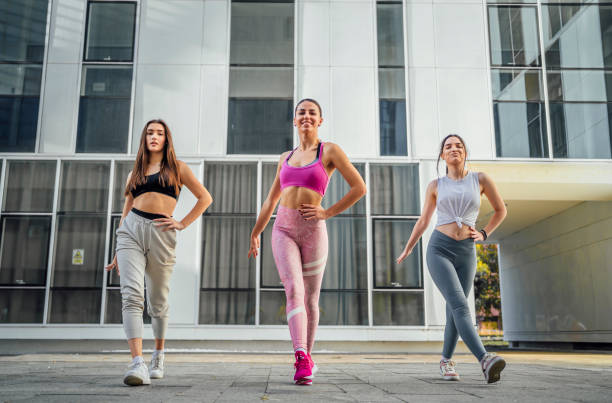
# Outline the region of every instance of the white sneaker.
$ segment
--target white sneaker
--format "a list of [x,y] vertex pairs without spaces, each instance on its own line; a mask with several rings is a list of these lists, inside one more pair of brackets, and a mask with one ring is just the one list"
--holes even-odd
[[151,383],[148,370],[146,365],[143,360],[139,362],[132,363],[128,366],[128,370],[125,374],[123,380],[125,384],[131,386],[148,385]]
[[164,352],[159,354],[153,354],[150,365],[149,374],[151,379],[160,379],[164,377]]
[[459,381],[460,378],[456,371],[455,366],[455,362],[451,360],[440,360],[440,374],[444,380],[451,381]]
[[506,364],[505,360],[502,357],[498,356],[494,353],[486,353],[481,361],[481,365],[484,376],[487,383],[493,383],[499,381],[501,371],[505,368]]

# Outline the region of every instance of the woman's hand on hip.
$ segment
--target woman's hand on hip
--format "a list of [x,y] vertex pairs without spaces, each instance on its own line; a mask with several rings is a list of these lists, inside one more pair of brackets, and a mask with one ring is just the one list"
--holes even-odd
[[306,221],[313,220],[324,220],[328,218],[325,209],[321,205],[305,204],[301,204],[299,211],[300,213]]
[[401,254],[396,260],[396,263],[399,264],[404,260],[411,254],[412,250],[412,249],[409,250],[405,248]]
[[484,241],[484,235],[479,231],[472,227],[470,227],[470,235],[474,242]]
[[258,254],[259,244],[259,236],[251,236],[250,241],[250,248],[248,254],[248,258],[252,257],[256,258]]
[[109,265],[105,266],[105,270],[108,272],[109,271],[113,271],[111,270],[116,269],[117,273],[117,275],[120,275],[119,268],[117,263],[117,259],[116,255],[115,255],[112,261]]
[[158,227],[164,227],[161,232],[165,232],[171,230],[181,230],[185,228],[185,227],[182,223],[177,221],[174,218],[171,217],[167,218],[159,218],[152,220],[156,223],[154,225]]

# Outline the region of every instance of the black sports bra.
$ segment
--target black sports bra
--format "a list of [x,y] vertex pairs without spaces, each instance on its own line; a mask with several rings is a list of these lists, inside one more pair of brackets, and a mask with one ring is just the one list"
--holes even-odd
[[[151,175],[145,176],[146,180],[145,184],[140,184],[130,191],[134,199],[135,198],[142,194],[150,192],[155,192],[167,195],[176,199],[178,199],[178,195],[175,191],[175,187],[167,185],[168,186],[163,186],[159,178],[159,172]],[[180,187],[179,192],[180,194]]]

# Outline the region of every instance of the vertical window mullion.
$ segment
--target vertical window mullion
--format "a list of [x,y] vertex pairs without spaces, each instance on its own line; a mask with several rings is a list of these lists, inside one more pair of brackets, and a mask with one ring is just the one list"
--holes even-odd
[[546,119],[546,130],[548,146],[548,159],[553,160],[553,148],[551,127],[550,110],[548,88],[547,66],[546,55],[546,48],[544,42],[542,11],[542,3],[538,0],[537,7],[537,17],[538,31],[540,50],[542,78],[544,104]]
[[[368,306],[368,326],[373,327],[373,248],[372,227],[371,202],[371,192],[366,192],[366,228],[367,234],[366,238],[367,242],[367,284]],[[370,179],[370,163],[366,161],[365,168],[365,176],[366,188],[370,189],[371,184]]]
[[51,0],[48,0],[46,22],[46,27],[45,40],[43,60],[41,81],[40,96],[36,134],[36,138],[34,152],[40,152],[40,135],[42,123],[43,103],[45,89],[46,75],[48,56],[48,47],[50,39],[50,23],[52,7]]
[[[110,166],[110,175],[108,187],[108,201],[106,215],[106,222],[105,241],[104,248],[105,264],[109,264],[112,260],[115,254],[110,249],[111,236],[112,224],[112,216],[114,193],[115,172],[116,160],[112,160]],[[107,282],[108,272],[104,270],[102,281],[102,292],[100,314],[100,325],[103,325],[106,314],[106,302]]]
[[48,254],[47,269],[47,275],[45,287],[45,300],[43,316],[43,325],[47,325],[49,321],[50,303],[50,290],[52,275],[54,260],[55,243],[57,220],[57,211],[59,200],[59,189],[61,170],[61,159],[56,159],[56,170],[54,187],[53,208],[52,208],[50,237]]

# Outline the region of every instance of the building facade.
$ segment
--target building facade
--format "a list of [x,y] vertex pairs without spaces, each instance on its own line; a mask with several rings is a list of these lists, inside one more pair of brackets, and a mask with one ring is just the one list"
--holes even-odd
[[[427,272],[424,252],[431,226],[411,257],[401,265],[394,264],[420,214],[426,184],[445,171],[436,165],[440,140],[449,133],[459,133],[467,142],[471,169],[484,170],[494,178],[508,206],[508,218],[491,239],[501,247],[502,307],[506,337],[512,341],[610,341],[612,317],[597,307],[611,301],[607,291],[612,284],[612,129],[612,6],[603,2],[525,1],[241,0],[117,0],[1,0],[0,5],[0,144],[2,205],[0,251],[0,338],[123,338],[118,277],[102,268],[111,258],[123,203],[123,190],[146,120],[161,117],[169,123],[177,152],[209,190],[215,201],[203,217],[178,235],[177,262],[171,283],[169,339],[288,339],[282,287],[271,255],[269,238],[272,221],[264,233],[260,257],[248,260],[249,234],[274,177],[279,154],[299,144],[291,119],[295,102],[303,97],[317,98],[324,110],[320,138],[340,144],[365,180],[369,193],[350,209],[328,221],[330,251],[321,296],[320,339],[441,341],[445,304]],[[346,192],[347,184],[335,172],[323,205],[330,206]],[[196,199],[184,188],[174,216],[185,216]],[[483,199],[479,226],[491,216],[491,206]]]

